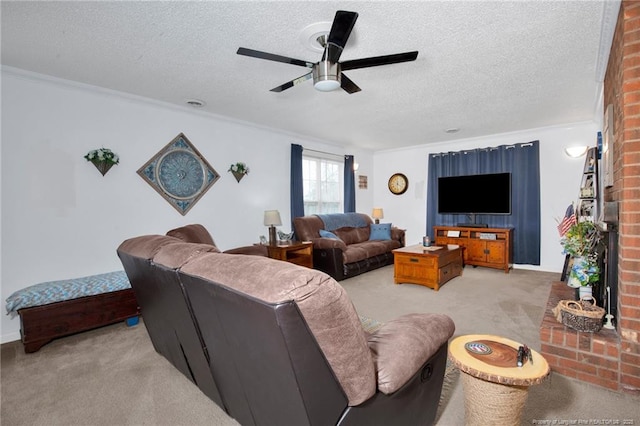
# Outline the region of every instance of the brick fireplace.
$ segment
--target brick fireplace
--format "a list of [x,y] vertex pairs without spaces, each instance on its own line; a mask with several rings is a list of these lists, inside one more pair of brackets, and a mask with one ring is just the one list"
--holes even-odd
[[613,105],[613,138],[613,186],[604,189],[604,200],[618,202],[619,218],[617,249],[617,314],[615,330],[603,330],[596,333],[585,333],[572,330],[555,321],[550,311],[560,299],[573,299],[573,291],[562,282],[553,283],[545,317],[540,330],[541,352],[548,360],[552,370],[558,373],[617,391],[640,394],[640,1],[623,1],[621,5],[604,83],[604,106]]
[[564,326],[556,320],[551,311],[557,305],[560,300],[567,299],[571,300],[575,298],[575,290],[567,286],[565,282],[553,282],[544,317],[540,330],[541,353],[545,358],[553,371],[563,375],[604,387],[615,391],[619,390],[620,362],[620,339],[616,331],[604,329],[596,333],[586,332],[579,332]]

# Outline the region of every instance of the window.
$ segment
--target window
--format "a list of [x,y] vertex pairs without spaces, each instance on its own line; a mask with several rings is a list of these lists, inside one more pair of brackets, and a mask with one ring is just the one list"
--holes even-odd
[[343,213],[343,174],[344,162],[317,157],[303,156],[302,166],[303,170],[303,188],[304,210],[304,215],[318,214],[339,213]]

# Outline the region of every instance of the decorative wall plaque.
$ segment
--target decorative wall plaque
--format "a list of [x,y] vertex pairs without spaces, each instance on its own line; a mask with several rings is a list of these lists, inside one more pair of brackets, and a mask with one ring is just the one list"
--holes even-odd
[[184,216],[220,177],[220,176],[186,137],[184,134],[180,133],[136,172],[180,213]]

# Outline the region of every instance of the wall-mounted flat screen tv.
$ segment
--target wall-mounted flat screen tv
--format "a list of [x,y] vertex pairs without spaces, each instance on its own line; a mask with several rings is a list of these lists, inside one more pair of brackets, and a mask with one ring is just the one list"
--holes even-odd
[[438,214],[511,214],[511,173],[495,173],[493,174],[480,174],[460,176],[442,177],[438,178]]

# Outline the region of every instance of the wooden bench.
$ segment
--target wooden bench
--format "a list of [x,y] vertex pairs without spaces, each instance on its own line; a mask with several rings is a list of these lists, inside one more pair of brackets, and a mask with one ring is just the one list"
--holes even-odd
[[80,278],[37,284],[15,292],[7,300],[7,309],[9,313],[15,312],[20,315],[21,327],[21,337],[26,353],[35,352],[54,339],[122,321],[126,321],[129,326],[137,324],[140,312],[135,295],[123,270],[110,273]]

